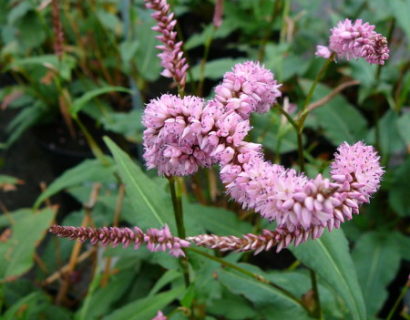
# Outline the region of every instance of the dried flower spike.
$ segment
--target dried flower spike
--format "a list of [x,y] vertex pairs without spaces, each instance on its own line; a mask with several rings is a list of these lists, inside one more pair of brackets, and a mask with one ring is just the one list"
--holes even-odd
[[155,10],[152,16],[157,22],[157,25],[152,28],[155,31],[159,32],[161,34],[157,37],[161,42],[163,44],[156,47],[162,51],[158,56],[161,60],[161,64],[164,68],[163,72],[161,73],[164,77],[173,78],[180,88],[184,88],[186,81],[186,72],[189,66],[183,53],[182,48],[183,44],[182,41],[177,42],[177,32],[174,30],[177,22],[170,10],[170,7],[166,0],[144,0],[147,8]]
[[387,41],[385,37],[374,31],[376,26],[365,23],[360,19],[353,21],[346,19],[344,21],[340,21],[337,26],[331,29],[331,35],[329,41],[329,47],[317,46],[316,55],[321,57],[328,58],[330,57],[330,53],[333,52],[340,58],[348,60],[360,58],[364,58],[368,62],[372,64],[378,64],[383,65],[389,57],[389,49],[387,45]]

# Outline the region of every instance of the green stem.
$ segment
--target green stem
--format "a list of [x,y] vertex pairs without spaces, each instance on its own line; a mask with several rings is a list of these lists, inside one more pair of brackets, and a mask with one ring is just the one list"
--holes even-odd
[[203,57],[200,64],[200,78],[198,86],[197,93],[198,96],[202,96],[203,87],[205,78],[205,70],[206,64],[209,54],[210,49],[213,39],[215,33],[217,28],[213,25],[211,33],[207,39],[204,46],[204,52]]
[[260,282],[273,287],[285,295],[298,304],[309,313],[310,313],[306,306],[302,302],[301,300],[294,296],[291,292],[280,286],[272,282],[260,275],[252,272],[232,263],[212,255],[207,253],[202,250],[195,248],[190,247],[186,249],[193,252],[194,252],[207,258],[211,260],[215,261],[224,266],[235,270],[256,280]]
[[303,135],[304,123],[309,113],[305,111],[310,103],[316,88],[321,79],[323,78],[330,64],[334,59],[335,55],[333,52],[332,55],[325,61],[311,86],[309,91],[304,102],[303,107],[300,114],[298,122],[297,140],[298,146],[298,152],[299,164],[301,171],[304,171],[304,164],[303,143],[303,138],[302,140]]
[[310,273],[312,288],[314,294],[314,298],[316,303],[315,308],[313,312],[314,316],[318,318],[318,319],[322,319],[322,313],[320,300],[316,274],[312,269],[309,269]]
[[[319,72],[313,82],[307,95],[303,105],[302,111],[306,111],[305,110],[310,103],[313,96],[315,90],[319,82],[324,76],[329,66],[334,59],[335,55],[334,52],[325,62],[322,66]],[[307,117],[305,115],[305,117],[303,119]]]
[[[381,142],[380,125],[378,120],[380,117],[380,102],[376,101],[374,109],[375,132],[375,144],[376,148],[380,153],[382,152],[381,147]],[[387,38],[389,44],[392,37],[395,25],[395,20],[393,17],[390,22]],[[379,85],[380,79],[382,67],[383,66],[379,64],[377,67],[375,75],[375,80],[374,85],[375,83],[376,89]]]
[[403,287],[399,296],[396,300],[386,319],[387,320],[391,320],[397,309],[399,305],[401,300],[403,299],[407,292],[410,286],[410,278],[406,283],[404,287]]
[[275,5],[274,3],[273,11],[269,18],[268,25],[266,32],[260,43],[258,55],[258,61],[263,62],[265,57],[265,48],[271,34],[277,16],[280,10],[281,2],[281,0],[275,0]]
[[96,158],[100,160],[100,162],[104,165],[108,165],[109,163],[106,158],[103,152],[99,146],[86,127],[80,120],[76,115],[74,119],[78,125],[84,136],[93,154]]
[[304,162],[303,141],[303,135],[302,137],[303,130],[300,130],[300,126],[283,108],[279,106],[277,109],[281,112],[280,113],[284,115],[292,126],[293,126],[295,130],[297,135],[298,153],[298,158],[299,166],[301,171],[304,171],[305,167],[304,166]]
[[[171,194],[173,206],[175,219],[177,228],[178,237],[184,239],[186,235],[183,218],[182,194],[179,188],[177,188],[176,183],[175,177],[168,177]],[[179,259],[180,263],[183,272],[185,284],[187,288],[190,284],[188,259],[187,260],[186,256]]]

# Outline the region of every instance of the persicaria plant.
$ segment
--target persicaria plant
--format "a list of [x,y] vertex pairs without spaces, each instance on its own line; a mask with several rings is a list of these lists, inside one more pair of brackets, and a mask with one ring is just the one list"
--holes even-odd
[[[50,231],[59,236],[109,246],[132,246],[135,250],[145,245],[151,252],[164,251],[181,258],[184,271],[189,282],[188,251],[195,246],[222,251],[244,252],[249,250],[255,254],[273,249],[278,252],[291,245],[297,246],[310,239],[319,239],[327,228],[330,232],[360,213],[361,205],[371,202],[371,197],[379,188],[383,172],[376,149],[359,141],[352,144],[344,142],[338,147],[331,164],[329,177],[319,174],[311,178],[304,173],[304,153],[302,141],[298,139],[300,171],[270,162],[265,155],[261,144],[250,140],[249,134],[252,129],[251,117],[254,113],[265,114],[273,108],[278,110],[295,129],[299,139],[306,119],[313,109],[320,107],[321,103],[310,103],[317,84],[331,62],[344,59],[363,59],[372,64],[383,65],[390,56],[386,38],[375,31],[374,26],[359,19],[354,21],[347,19],[338,23],[331,31],[328,46],[317,46],[316,55],[327,59],[313,84],[304,104],[297,114],[290,115],[280,104],[282,84],[278,82],[273,73],[257,61],[248,61],[234,65],[232,70],[227,70],[221,82],[215,87],[213,97],[209,99],[193,95],[185,95],[188,64],[183,51],[183,42],[177,40],[176,20],[166,0],[145,0],[146,7],[154,11],[152,15],[158,24],[152,29],[159,33],[158,38],[161,43],[159,56],[163,70],[162,75],[173,79],[178,89],[178,95],[164,94],[152,100],[146,105],[142,119],[145,128],[143,136],[144,158],[148,169],[153,169],[169,180],[174,206],[178,234],[172,234],[168,226],[143,230],[136,226],[131,228],[109,227],[99,228],[52,225]],[[199,169],[218,166],[220,180],[226,191],[227,197],[241,206],[243,210],[256,213],[272,224],[266,224],[260,233],[248,233],[241,236],[233,235],[201,234],[186,237],[183,223],[181,195],[175,191],[176,177],[195,175]],[[218,25],[221,18],[222,2],[217,2]],[[161,311],[154,319],[167,319]]]

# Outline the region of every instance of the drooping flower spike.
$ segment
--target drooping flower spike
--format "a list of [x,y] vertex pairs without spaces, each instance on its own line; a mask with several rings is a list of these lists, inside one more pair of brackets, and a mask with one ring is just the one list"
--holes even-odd
[[160,35],[156,37],[163,44],[156,47],[162,51],[158,55],[161,60],[161,64],[164,69],[162,73],[161,73],[164,77],[173,78],[179,87],[184,88],[186,81],[186,73],[189,66],[184,55],[182,48],[183,44],[182,41],[177,42],[177,32],[174,30],[177,23],[173,13],[170,11],[170,7],[167,0],[144,0],[147,8],[155,10],[152,16],[157,22],[157,25],[151,29],[160,33]]
[[281,166],[264,161],[261,153],[255,152],[244,162],[240,159],[234,163],[222,166],[221,173],[221,178],[232,198],[242,204],[244,208],[253,209],[269,220],[275,220],[279,227],[283,227],[291,231],[296,229],[309,230],[317,225],[323,229],[327,227],[331,230],[339,227],[341,223],[352,218],[352,214],[358,214],[360,205],[369,201],[371,195],[378,189],[383,171],[379,163],[379,157],[371,146],[365,146],[361,141],[351,146],[346,143],[340,146],[331,167],[331,181],[319,175],[314,179],[309,179],[302,174],[298,174],[295,170],[288,170]]
[[363,58],[368,62],[372,64],[378,64],[383,65],[389,57],[389,50],[386,38],[375,31],[375,26],[368,23],[364,23],[361,19],[356,20],[353,22],[349,19],[345,19],[344,21],[340,21],[337,26],[331,29],[331,34],[328,47],[317,45],[316,55],[325,58],[329,58],[333,52],[339,58],[349,60],[354,59]]

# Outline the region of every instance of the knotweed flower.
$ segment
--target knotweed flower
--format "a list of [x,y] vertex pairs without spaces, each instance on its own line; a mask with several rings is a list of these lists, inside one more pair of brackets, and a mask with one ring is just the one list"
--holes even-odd
[[293,233],[296,229],[307,231],[317,226],[323,230],[326,226],[331,230],[339,227],[341,222],[351,219],[353,214],[358,214],[359,205],[369,201],[369,197],[377,190],[383,172],[379,163],[379,158],[373,148],[360,142],[352,146],[346,143],[340,146],[336,155],[336,159],[332,165],[332,181],[319,175],[314,179],[309,179],[302,174],[265,161],[260,153],[255,152],[244,162],[237,160],[221,168],[221,178],[227,189],[229,195],[248,209],[253,209],[267,219],[276,221],[279,228],[284,228]]
[[174,78],[175,82],[182,88],[185,87],[186,77],[186,72],[189,66],[183,53],[182,48],[183,44],[182,41],[177,42],[177,34],[175,30],[175,26],[177,23],[173,13],[170,12],[170,7],[166,0],[144,0],[147,8],[155,10],[152,16],[157,22],[157,25],[151,28],[161,34],[155,38],[158,38],[163,44],[156,47],[162,51],[158,56],[161,60],[161,65],[165,68],[161,74],[165,77]]
[[144,155],[148,168],[157,168],[160,174],[170,175],[190,175],[197,171],[199,167],[207,167],[215,163],[228,164],[234,157],[237,149],[241,146],[250,129],[249,116],[251,111],[266,112],[281,94],[278,85],[271,72],[254,62],[245,62],[234,67],[232,72],[228,72],[224,77],[223,83],[216,88],[216,95],[214,99],[205,104],[203,100],[192,96],[182,98],[166,94],[157,99],[151,101],[146,107],[143,118],[143,123],[146,128],[144,132]]
[[151,320],[167,320],[167,317],[165,316],[164,315],[161,311],[158,311],[157,315]]
[[171,176],[178,175],[176,176],[189,175],[195,173],[199,167],[206,167],[212,165],[212,159],[199,148],[203,141],[201,118],[204,107],[204,100],[190,95],[183,98],[171,95],[163,95],[158,99],[152,100],[146,107],[143,117],[143,123],[146,128],[143,135],[144,143],[144,155],[148,168],[157,168],[159,173]]
[[133,229],[127,228],[107,227],[99,228],[64,226],[55,225],[50,228],[50,232],[55,234],[60,237],[69,238],[72,240],[77,240],[84,241],[89,240],[93,244],[100,243],[104,246],[110,246],[115,247],[121,243],[124,248],[133,245],[134,249],[138,249],[142,244],[146,244],[148,249],[153,252],[161,251],[168,252],[175,257],[184,256],[183,248],[190,246],[188,241],[172,236],[167,225],[166,225],[161,229],[149,229],[145,234],[139,227],[134,227]]
[[233,111],[239,114],[245,119],[249,118],[250,112],[255,112],[262,113],[267,112],[281,95],[279,88],[281,85],[274,79],[274,75],[268,70],[263,67],[257,62],[248,61],[240,64],[236,64],[231,72],[225,73],[222,83],[215,88],[215,102],[222,104],[227,111]]
[[368,23],[365,23],[360,19],[353,21],[346,19],[344,21],[340,21],[337,26],[331,29],[331,35],[329,41],[329,47],[317,46],[316,55],[326,58],[330,58],[330,52],[333,52],[340,58],[348,60],[360,58],[364,58],[368,63],[383,65],[389,57],[389,51],[386,38],[375,31],[375,26]]

